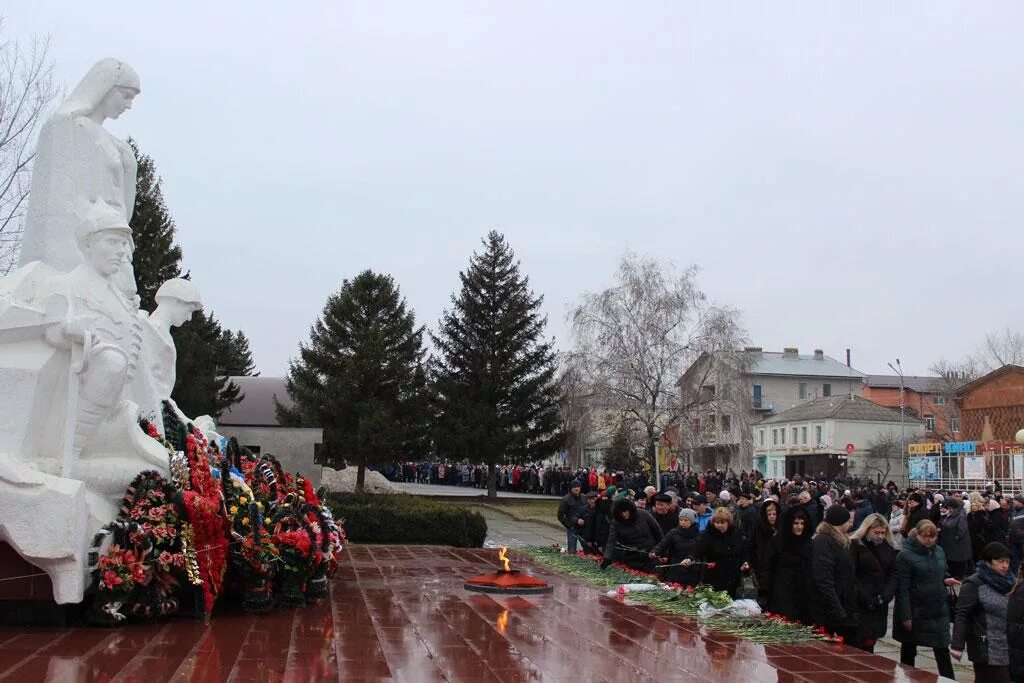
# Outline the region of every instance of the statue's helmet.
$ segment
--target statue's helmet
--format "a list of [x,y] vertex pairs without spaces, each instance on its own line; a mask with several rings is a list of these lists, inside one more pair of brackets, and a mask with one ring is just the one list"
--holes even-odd
[[157,291],[155,295],[155,299],[158,304],[165,298],[172,298],[193,306],[197,309],[203,308],[198,289],[192,281],[182,278],[173,278],[163,283]]
[[92,235],[102,232],[112,230],[123,232],[128,238],[131,244],[132,230],[120,207],[101,201],[95,201],[90,203],[81,216],[76,231],[76,239],[80,248],[84,248]]

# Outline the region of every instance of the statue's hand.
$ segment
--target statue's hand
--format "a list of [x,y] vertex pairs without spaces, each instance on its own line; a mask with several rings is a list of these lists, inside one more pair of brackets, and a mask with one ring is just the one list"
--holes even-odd
[[86,335],[94,330],[96,322],[96,317],[92,316],[76,316],[67,321],[63,327],[63,333],[66,338],[77,343],[84,343]]

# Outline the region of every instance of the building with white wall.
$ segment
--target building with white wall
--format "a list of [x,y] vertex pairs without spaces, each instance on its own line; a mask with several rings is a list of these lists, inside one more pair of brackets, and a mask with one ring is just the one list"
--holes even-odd
[[925,435],[925,421],[906,415],[901,418],[900,410],[880,405],[860,396],[818,397],[769,417],[753,426],[753,445],[754,467],[769,477],[790,479],[797,475],[817,477],[822,474],[829,478],[845,473],[864,478],[898,481],[903,475],[900,442],[913,443]]

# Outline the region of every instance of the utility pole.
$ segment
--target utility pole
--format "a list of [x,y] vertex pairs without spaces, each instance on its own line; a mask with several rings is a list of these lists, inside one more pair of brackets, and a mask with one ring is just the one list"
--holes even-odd
[[909,478],[906,466],[905,422],[905,397],[904,376],[899,358],[896,358],[896,364],[895,368],[891,363],[886,364],[899,376],[900,382],[900,424],[901,428],[900,445],[900,451],[901,473],[905,485],[909,487]]

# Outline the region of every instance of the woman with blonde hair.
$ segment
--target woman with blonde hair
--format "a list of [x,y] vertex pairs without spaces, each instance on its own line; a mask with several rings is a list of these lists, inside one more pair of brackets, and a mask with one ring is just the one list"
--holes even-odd
[[900,662],[913,667],[919,645],[933,648],[939,674],[948,678],[955,678],[948,646],[950,642],[950,619],[946,587],[958,583],[947,572],[945,555],[938,543],[938,529],[930,520],[922,520],[910,531],[896,560],[897,585],[893,621],[893,638],[901,643]]
[[741,535],[735,525],[732,514],[727,508],[719,507],[712,515],[709,525],[701,535],[696,548],[696,557],[706,562],[703,580],[717,590],[727,591],[730,595],[735,596],[741,581],[741,573],[751,569],[746,559],[747,551]]
[[885,635],[888,627],[888,606],[895,594],[896,588],[895,564],[897,553],[889,524],[883,515],[875,513],[866,517],[851,537],[850,548],[854,571],[854,583],[859,614],[857,640],[851,644],[872,653],[877,639]]

